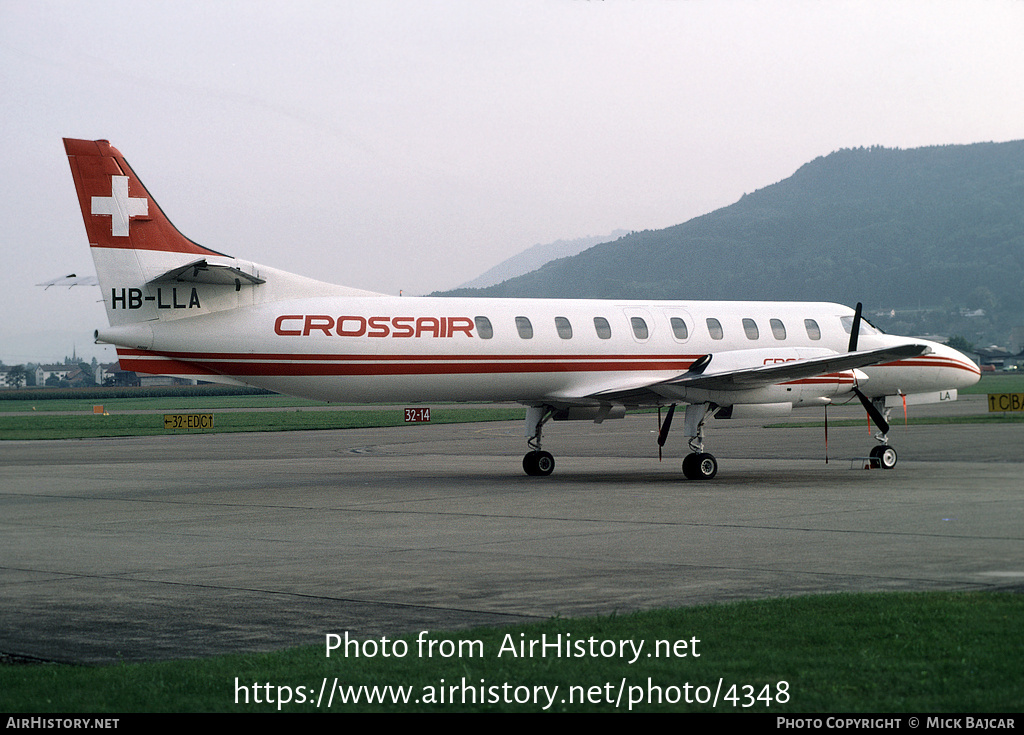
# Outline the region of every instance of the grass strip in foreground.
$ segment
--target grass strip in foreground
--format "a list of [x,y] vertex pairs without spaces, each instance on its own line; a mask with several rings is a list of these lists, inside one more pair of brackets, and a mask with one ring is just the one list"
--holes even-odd
[[[373,638],[376,655],[347,656],[337,650],[327,659],[323,640],[313,646],[259,655],[234,655],[198,660],[105,666],[32,665],[0,667],[0,710],[29,712],[240,711],[317,711],[315,697],[323,681],[340,686],[358,702],[322,704],[319,711],[541,711],[553,699],[549,711],[695,711],[795,713],[822,712],[1020,712],[1024,706],[1024,640],[1019,627],[1024,615],[1024,595],[1005,593],[887,593],[823,595],[663,610],[576,620],[554,619],[538,624],[450,633],[429,631],[424,636],[435,643],[434,656],[419,655],[416,635],[388,639],[393,654],[396,640],[404,641],[408,654],[384,656],[380,637]],[[616,656],[513,656],[508,647],[544,637],[549,641],[628,641],[645,646],[635,662]],[[658,640],[688,642],[672,656],[646,656]],[[699,686],[715,691],[722,679],[718,706],[696,703]],[[468,692],[436,702],[442,685],[475,690],[473,703]],[[528,703],[505,702],[505,693],[531,693]],[[627,697],[613,704],[620,687],[642,700],[629,706]],[[534,700],[541,686],[554,697]],[[458,651],[462,641],[462,655],[442,656],[441,650]],[[371,693],[386,702],[366,702]],[[278,704],[288,691],[292,702]]]

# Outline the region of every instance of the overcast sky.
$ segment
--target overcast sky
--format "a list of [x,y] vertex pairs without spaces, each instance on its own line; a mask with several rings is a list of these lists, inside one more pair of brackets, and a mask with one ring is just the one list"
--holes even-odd
[[41,289],[32,284],[68,273],[94,274],[61,137],[107,138],[122,151],[170,218],[189,238],[222,252],[325,280],[387,293],[416,294],[457,285],[537,242],[675,225],[791,175],[802,163],[840,148],[876,145],[907,147],[1024,139],[1024,1],[836,2],[485,0],[156,2],[0,0],[0,131],[5,150],[0,175],[0,224],[4,254],[0,277],[0,359],[9,364],[57,360],[72,351],[110,361],[114,352],[91,345],[91,330],[106,323],[97,288]]

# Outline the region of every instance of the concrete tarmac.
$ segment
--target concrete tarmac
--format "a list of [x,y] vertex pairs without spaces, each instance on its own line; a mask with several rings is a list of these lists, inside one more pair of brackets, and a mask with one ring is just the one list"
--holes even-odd
[[[736,600],[823,592],[885,590],[1024,590],[1024,424],[894,426],[889,435],[901,459],[892,471],[864,470],[857,460],[874,445],[865,426],[829,428],[829,464],[824,464],[822,428],[763,429],[764,421],[712,421],[706,447],[720,459],[719,476],[710,482],[687,482],[679,471],[686,444],[679,432],[669,438],[663,463],[657,460],[656,418],[648,413],[598,425],[580,422],[547,424],[544,447],[556,456],[557,468],[547,479],[522,474],[522,423],[423,425],[371,430],[195,435],[0,444],[0,653],[51,661],[104,662],[193,657],[317,644],[331,631],[375,636]],[[983,397],[929,410],[984,413]]]

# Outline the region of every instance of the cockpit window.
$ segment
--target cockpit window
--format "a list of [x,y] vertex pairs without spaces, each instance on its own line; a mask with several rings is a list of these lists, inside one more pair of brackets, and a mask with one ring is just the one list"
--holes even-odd
[[[859,335],[872,335],[882,333],[879,329],[875,327],[862,317],[859,330]],[[844,330],[847,334],[851,334],[854,316],[841,316],[841,322]]]

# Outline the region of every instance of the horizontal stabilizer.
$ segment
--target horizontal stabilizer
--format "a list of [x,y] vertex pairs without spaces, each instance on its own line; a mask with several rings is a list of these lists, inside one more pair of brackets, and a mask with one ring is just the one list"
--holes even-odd
[[238,286],[239,282],[254,285],[264,284],[265,280],[245,272],[238,268],[233,266],[209,262],[207,259],[200,259],[186,265],[172,269],[152,279],[147,283],[186,282],[220,285]]
[[94,276],[79,277],[73,273],[65,276],[52,279],[35,285],[44,287],[44,290],[52,286],[66,287],[81,286],[93,286],[98,285],[98,279]]

